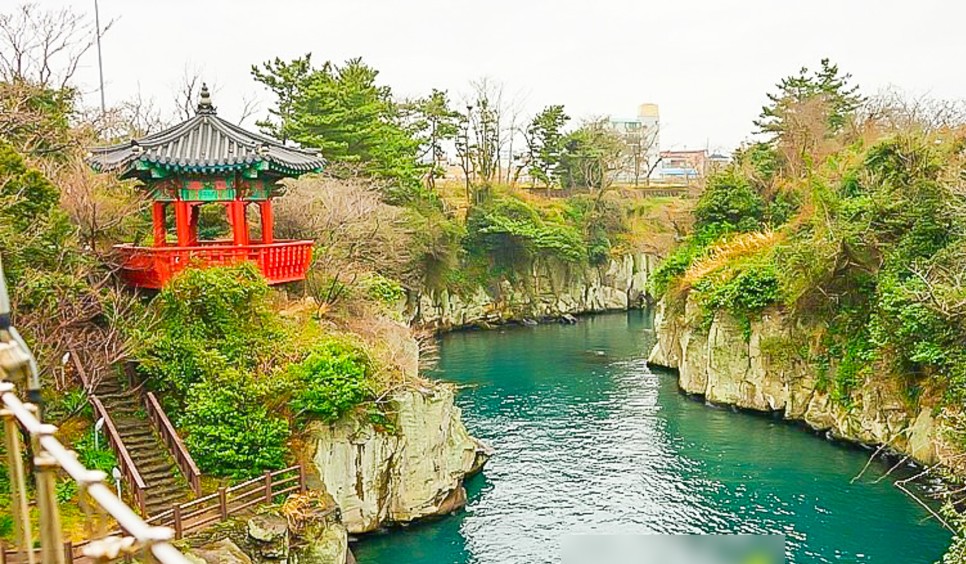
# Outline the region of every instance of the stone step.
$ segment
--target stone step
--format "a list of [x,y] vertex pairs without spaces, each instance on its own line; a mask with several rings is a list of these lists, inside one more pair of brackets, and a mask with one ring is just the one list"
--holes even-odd
[[134,461],[137,468],[142,476],[147,475],[154,474],[162,470],[169,472],[176,472],[178,471],[172,463],[166,458],[158,456],[153,456],[149,458],[134,459]]
[[157,441],[154,436],[143,436],[139,435],[134,437],[126,438],[122,436],[125,445],[133,455],[133,451],[140,450],[146,448],[150,448],[157,445]]
[[118,428],[118,432],[122,439],[133,439],[139,437],[154,437],[154,431],[149,427],[147,421],[142,422],[138,422],[136,427],[127,422],[117,424]]
[[148,488],[153,490],[155,489],[162,490],[176,488],[183,492],[187,491],[179,478],[171,474],[159,477],[147,485]]
[[149,485],[156,483],[163,479],[170,478],[177,480],[178,471],[173,468],[167,468],[165,469],[159,469],[148,472],[143,472],[139,471],[143,480]]
[[183,491],[172,489],[173,490],[151,492],[151,491],[146,492],[145,503],[149,510],[149,514],[156,513],[169,509],[175,504],[187,502],[187,497]]
[[150,514],[170,509],[173,504],[187,501],[192,492],[178,468],[171,458],[170,452],[147,418],[142,398],[139,391],[131,390],[116,377],[100,383],[95,393],[110,415],[125,447],[130,454],[136,468],[147,486],[145,493],[146,508]]

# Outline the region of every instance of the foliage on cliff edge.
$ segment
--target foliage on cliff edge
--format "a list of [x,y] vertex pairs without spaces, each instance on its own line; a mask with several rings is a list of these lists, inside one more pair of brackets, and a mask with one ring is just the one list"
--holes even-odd
[[718,310],[727,310],[747,327],[767,307],[778,307],[810,329],[803,355],[817,366],[834,398],[848,406],[855,386],[883,370],[906,377],[911,397],[924,385],[941,389],[950,403],[966,399],[966,301],[966,283],[960,274],[966,262],[966,209],[963,186],[966,131],[959,122],[945,123],[893,119],[902,107],[889,107],[891,119],[885,121],[882,101],[865,101],[833,65],[824,60],[820,71],[786,79],[763,112],[768,140],[745,147],[727,169],[710,180],[696,207],[694,233],[666,260],[654,278],[654,290],[672,305],[689,298],[700,306],[706,328]]

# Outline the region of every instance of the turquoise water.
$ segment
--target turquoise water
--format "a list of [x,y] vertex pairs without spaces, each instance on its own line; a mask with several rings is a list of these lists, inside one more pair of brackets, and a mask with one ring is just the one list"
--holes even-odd
[[789,562],[863,562],[909,564],[934,562],[944,551],[950,536],[887,480],[872,482],[887,469],[885,464],[873,463],[861,479],[851,483],[869,459],[866,451],[827,442],[795,426],[771,418],[709,407],[678,394],[673,375],[649,371],[644,362],[653,340],[649,318],[640,312],[583,318],[577,326],[558,325],[451,334],[443,339],[437,377],[469,386],[457,398],[470,432],[491,444],[497,452],[482,474],[468,480],[469,503],[464,511],[432,522],[365,537],[353,547],[360,564],[421,563],[433,564],[558,562],[561,536],[577,533],[786,533]]

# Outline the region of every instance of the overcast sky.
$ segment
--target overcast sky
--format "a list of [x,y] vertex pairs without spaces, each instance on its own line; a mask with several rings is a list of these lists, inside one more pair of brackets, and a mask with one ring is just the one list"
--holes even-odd
[[[867,94],[889,87],[940,98],[966,98],[966,72],[961,71],[966,52],[966,1],[816,0],[696,0],[686,1],[618,0],[569,1],[555,0],[356,0],[326,1],[292,0],[99,0],[102,21],[117,19],[103,43],[108,104],[141,92],[167,106],[186,67],[200,70],[206,80],[219,86],[215,101],[220,114],[231,119],[238,113],[242,96],[260,96],[263,116],[270,100],[249,75],[250,65],[276,57],[293,58],[311,51],[316,61],[339,61],[358,56],[381,71],[380,78],[399,96],[420,96],[437,87],[459,97],[471,80],[486,76],[504,83],[507,97],[517,97],[527,114],[553,103],[564,104],[573,118],[601,115],[633,116],[642,101],[660,104],[663,148],[732,148],[748,137],[766,94],[779,78],[828,56],[851,74]],[[96,56],[92,50],[78,76],[91,104],[96,103]],[[42,6],[67,6],[92,16],[94,0],[40,0]]]

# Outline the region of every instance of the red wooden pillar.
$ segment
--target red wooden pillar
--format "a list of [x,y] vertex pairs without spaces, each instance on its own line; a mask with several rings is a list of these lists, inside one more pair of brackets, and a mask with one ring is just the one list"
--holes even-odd
[[157,201],[152,204],[153,239],[154,247],[164,247],[166,243],[165,212],[166,202]]
[[274,240],[273,232],[274,226],[274,219],[271,200],[267,199],[259,203],[261,216],[262,234],[262,240],[263,244],[271,244]]
[[191,233],[188,203],[182,200],[178,200],[174,202],[175,210],[176,229],[178,245],[182,247],[190,245]]
[[189,244],[192,246],[198,246],[198,226],[200,211],[200,204],[195,203],[188,204],[190,212],[189,213]]
[[233,200],[230,204],[233,218],[231,222],[232,226],[234,244],[242,246],[248,244],[248,229],[247,220],[245,212],[245,202],[241,200]]

